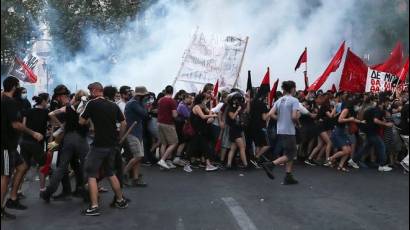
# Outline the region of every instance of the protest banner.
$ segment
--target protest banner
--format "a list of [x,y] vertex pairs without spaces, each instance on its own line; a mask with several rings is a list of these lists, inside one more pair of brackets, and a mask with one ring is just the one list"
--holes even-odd
[[181,66],[175,79],[173,85],[177,89],[183,89],[189,92],[197,92],[207,83],[213,83],[219,81],[219,87],[223,88],[227,87],[231,88],[236,86],[247,45],[248,37],[242,38],[232,36],[220,37],[214,36],[206,37],[205,34],[197,31],[194,35],[191,43],[185,52]]
[[379,71],[372,69],[369,68],[368,71],[366,83],[366,92],[378,93],[388,91],[394,91],[397,86],[399,83],[399,77],[393,74]]

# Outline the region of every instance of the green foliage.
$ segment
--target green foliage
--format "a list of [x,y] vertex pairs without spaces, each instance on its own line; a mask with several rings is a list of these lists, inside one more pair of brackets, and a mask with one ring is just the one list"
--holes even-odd
[[44,3],[42,1],[34,0],[1,0],[1,73],[7,71],[7,66],[16,54],[24,54],[27,48],[31,46],[30,42],[38,36],[38,32],[35,30],[38,16],[44,7]]

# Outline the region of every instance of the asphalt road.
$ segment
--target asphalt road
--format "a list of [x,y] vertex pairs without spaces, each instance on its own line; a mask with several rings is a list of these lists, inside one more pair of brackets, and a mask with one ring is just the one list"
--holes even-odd
[[405,230],[409,229],[409,178],[399,169],[389,173],[380,173],[374,170],[364,170],[342,173],[327,168],[296,165],[295,177],[300,181],[300,185],[290,186],[280,185],[284,174],[283,167],[275,169],[277,179],[272,181],[267,178],[262,170],[240,171],[222,171],[207,173],[201,170],[196,170],[190,174],[179,169],[168,171],[161,171],[156,167],[143,168],[145,179],[150,185],[145,188],[128,188],[124,190],[126,196],[132,199],[128,209],[122,210],[109,208],[109,203],[113,196],[111,192],[102,195],[101,216],[97,217],[80,216],[80,210],[86,206],[81,200],[74,198],[70,201],[45,203],[38,199],[38,182],[27,182],[24,187],[27,198],[21,202],[28,205],[29,209],[25,211],[9,210],[18,216],[18,220],[1,222],[1,229],[10,230],[31,229],[35,230],[96,229],[139,229],[172,230],[211,229],[228,230],[233,229],[250,230],[335,229],[386,229]]

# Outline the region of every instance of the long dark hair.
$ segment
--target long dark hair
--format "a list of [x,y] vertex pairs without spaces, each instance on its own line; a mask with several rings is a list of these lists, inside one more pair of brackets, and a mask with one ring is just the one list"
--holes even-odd
[[41,93],[37,96],[35,96],[32,98],[33,102],[34,100],[36,104],[34,105],[38,105],[40,104],[44,101],[48,101],[49,99],[49,94],[47,93]]

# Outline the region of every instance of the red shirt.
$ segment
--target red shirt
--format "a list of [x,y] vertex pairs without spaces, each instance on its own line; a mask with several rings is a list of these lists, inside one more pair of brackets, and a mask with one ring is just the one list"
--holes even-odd
[[175,100],[169,97],[164,97],[160,99],[158,103],[158,122],[163,124],[167,124],[171,125],[174,124],[174,118],[172,115],[172,111],[177,109],[177,104]]

